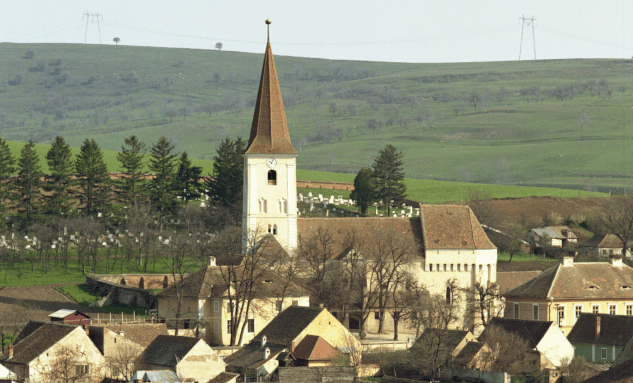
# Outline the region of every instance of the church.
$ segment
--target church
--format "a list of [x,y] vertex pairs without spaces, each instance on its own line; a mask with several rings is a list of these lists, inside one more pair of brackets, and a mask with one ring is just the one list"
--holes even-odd
[[[300,218],[297,209],[296,164],[298,153],[292,145],[270,41],[266,48],[249,140],[244,156],[243,209],[243,233],[245,239],[257,232],[258,237],[265,235],[274,239],[290,254],[300,253],[299,249],[310,246],[310,238],[326,229],[333,236],[326,256],[331,264],[349,259],[350,255],[359,255],[369,262],[378,255],[376,242],[381,233],[389,233],[396,244],[407,247],[407,267],[421,285],[425,286],[431,294],[446,295],[448,300],[447,281],[454,281],[463,289],[471,288],[477,283],[491,283],[496,281],[497,249],[488,238],[468,205],[434,205],[420,204],[420,216],[408,218],[395,217],[313,218]],[[369,331],[376,331],[380,317],[379,312],[366,316],[365,328]],[[463,307],[463,320],[456,326],[475,330],[473,321],[467,319]],[[244,239],[243,250],[246,255],[252,246]],[[351,232],[356,239],[355,245],[348,241]],[[386,327],[389,332],[389,315],[384,315]],[[353,320],[349,322],[353,328]]]

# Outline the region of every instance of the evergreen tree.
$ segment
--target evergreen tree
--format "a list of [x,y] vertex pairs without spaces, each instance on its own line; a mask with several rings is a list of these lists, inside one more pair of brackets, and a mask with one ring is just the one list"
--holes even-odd
[[120,162],[125,174],[123,178],[116,185],[123,191],[122,196],[125,201],[129,203],[133,203],[138,202],[141,197],[144,183],[143,176],[143,170],[145,166],[144,158],[146,150],[146,144],[133,135],[124,140],[124,145],[121,152],[117,154],[117,160]]
[[178,156],[174,152],[174,145],[166,137],[162,136],[150,149],[150,155],[151,155],[149,167],[150,171],[154,173],[154,178],[149,182],[150,200],[155,207],[163,216],[174,211],[176,203],[173,186],[173,180],[176,166],[174,159]]
[[178,161],[178,168],[174,180],[174,190],[176,191],[176,195],[180,196],[184,202],[199,198],[200,196],[201,183],[199,181],[202,170],[202,168],[197,166],[193,166],[191,161],[188,157],[186,150],[181,155]]
[[368,209],[376,200],[375,194],[376,194],[373,174],[372,170],[368,168],[365,168],[360,170],[354,180],[354,189],[350,195],[350,198],[354,200],[357,206],[359,206],[361,214],[366,214]]
[[206,183],[205,187],[209,190],[208,194],[211,200],[225,207],[236,206],[241,207],[243,184],[243,155],[245,151],[247,142],[239,137],[234,141],[229,138],[225,138],[217,149],[217,153],[214,158],[213,171],[212,175],[213,179]]
[[104,211],[110,196],[110,180],[107,171],[107,167],[103,159],[102,151],[94,139],[86,139],[80,148],[80,152],[77,157],[75,164],[80,186],[79,193],[85,206],[87,214],[92,215],[96,215],[99,210]]
[[15,171],[15,158],[13,157],[5,140],[0,138],[0,227],[3,227],[5,222],[4,217],[9,211],[8,207],[11,201],[15,199],[14,193],[12,193],[13,187],[10,178]]
[[71,175],[74,169],[70,147],[61,136],[57,136],[46,155],[46,160],[51,173],[45,188],[48,191],[53,193],[46,203],[45,210],[46,214],[57,215],[68,213],[71,197],[69,189],[71,185]]
[[40,187],[42,174],[41,167],[39,163],[39,158],[35,150],[35,144],[30,140],[22,149],[20,157],[18,161],[18,175],[17,188],[19,192],[20,204],[21,211],[20,215],[20,219],[23,227],[28,227],[35,223],[41,199]]
[[379,152],[378,157],[374,158],[373,173],[375,178],[376,192],[376,198],[381,200],[387,204],[388,210],[387,214],[390,215],[391,207],[402,205],[406,196],[406,186],[404,183],[403,158],[403,154],[389,143],[384,149]]

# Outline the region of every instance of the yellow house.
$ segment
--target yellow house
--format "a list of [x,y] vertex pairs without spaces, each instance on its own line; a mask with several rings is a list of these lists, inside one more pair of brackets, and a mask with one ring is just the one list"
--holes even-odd
[[575,263],[572,257],[564,257],[561,263],[545,271],[504,294],[506,300],[505,307],[505,317],[525,320],[554,321],[567,336],[581,313],[599,313],[617,315],[633,315],[633,269],[623,263],[620,255],[614,255],[609,262],[597,262]]

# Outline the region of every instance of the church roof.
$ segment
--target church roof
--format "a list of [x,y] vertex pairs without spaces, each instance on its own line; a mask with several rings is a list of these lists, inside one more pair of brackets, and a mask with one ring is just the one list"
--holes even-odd
[[489,239],[469,206],[465,205],[435,205],[421,204],[420,208],[425,249],[433,250],[446,249],[497,249]]
[[298,154],[291,143],[285,114],[282,97],[270,43],[267,43],[263,66],[250,135],[246,154]]

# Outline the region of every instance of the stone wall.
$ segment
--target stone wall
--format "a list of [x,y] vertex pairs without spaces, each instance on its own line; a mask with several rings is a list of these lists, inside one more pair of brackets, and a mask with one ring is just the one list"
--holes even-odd
[[344,182],[322,181],[298,180],[297,179],[296,184],[296,188],[312,188],[323,189],[342,190],[353,191],[354,187],[353,182]]
[[97,293],[104,298],[92,304],[99,307],[116,304],[131,307],[151,308],[155,305],[156,299],[155,294],[150,290],[155,289],[163,289],[173,284],[174,278],[168,274],[121,274],[99,275],[92,274],[86,276],[86,284],[92,289],[90,290]]
[[355,378],[355,372],[354,367],[346,366],[330,366],[326,367],[299,367],[279,368],[279,383],[299,383],[304,382],[308,383],[325,382],[352,382]]

